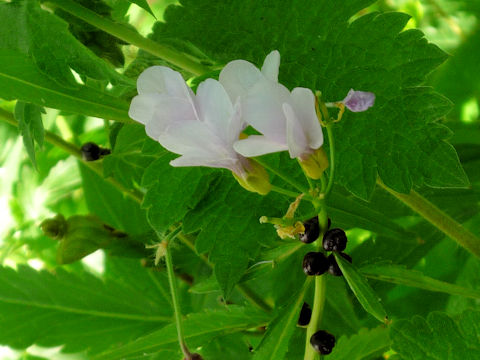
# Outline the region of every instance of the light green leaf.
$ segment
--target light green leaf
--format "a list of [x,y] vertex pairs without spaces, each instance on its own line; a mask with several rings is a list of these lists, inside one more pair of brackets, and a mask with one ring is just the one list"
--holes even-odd
[[165,23],[156,24],[152,38],[162,43],[164,39],[175,38],[192,44],[211,58],[223,63],[236,59],[250,60],[259,67],[268,53],[276,48],[282,55],[279,80],[289,88],[300,86],[322,91],[323,99],[328,102],[342,100],[350,89],[375,92],[376,106],[363,113],[347,112],[334,128],[336,143],[336,180],[357,196],[367,199],[372,195],[378,174],[386,185],[400,192],[408,192],[413,185],[425,184],[437,187],[466,187],[468,182],[454,149],[446,141],[451,135],[449,130],[436,122],[450,110],[451,102],[430,89],[421,87],[426,75],[447,59],[447,55],[435,45],[428,43],[422,32],[412,29],[403,31],[409,19],[409,15],[393,12],[381,13],[371,12],[352,21],[351,17],[374,2],[373,0],[322,1],[283,1],[274,3],[268,0],[249,2],[234,0],[220,6],[209,0],[182,0],[180,6],[170,6],[165,13]]
[[[264,326],[268,321],[267,315],[252,308],[245,308],[237,306],[229,306],[223,310],[210,310],[200,313],[194,313],[187,316],[183,321],[183,325],[185,336],[185,340],[190,349],[195,349],[199,346],[203,345],[213,338],[223,334],[243,331],[253,327]],[[151,355],[160,350],[165,351],[172,349],[180,359],[181,356],[178,344],[177,332],[175,324],[170,324],[159,330],[142,337],[137,340],[116,349],[104,352],[96,356],[92,357],[92,360],[136,359],[140,356],[146,356]]]
[[155,17],[155,16],[149,5],[146,0],[127,0],[130,2],[137,5],[142,8],[146,11],[150,13],[151,15]]
[[19,130],[22,135],[24,144],[28,154],[35,168],[37,167],[35,155],[35,140],[41,148],[44,140],[44,130],[42,120],[42,113],[46,112],[42,108],[35,105],[18,101],[15,107],[15,117],[18,122]]
[[85,86],[79,86],[76,88],[69,87],[64,84],[59,84],[40,72],[31,59],[17,52],[7,51],[0,49],[0,97],[9,100],[17,99],[35,104],[39,106],[49,107],[75,113],[127,122],[132,121],[128,116],[128,110],[129,104],[125,101]]
[[285,306],[278,310],[278,316],[268,325],[268,329],[255,353],[253,360],[268,360],[283,359],[288,350],[288,346],[295,329],[304,300],[304,298],[309,286],[312,282],[312,277],[309,277],[300,291],[295,295],[291,297],[291,301]]
[[394,322],[390,330],[390,336],[393,342],[392,347],[400,356],[404,360],[436,360],[440,359],[445,360],[477,360],[480,353],[480,312],[471,310],[467,310],[461,315],[459,319],[455,320],[446,314],[441,312],[431,312],[426,319],[419,316],[415,316],[410,320],[402,320]]
[[391,342],[389,336],[389,329],[382,325],[372,329],[362,329],[356,334],[349,337],[343,336],[337,341],[332,353],[328,356],[328,360],[360,360],[368,358],[377,353],[390,347]]
[[64,352],[75,352],[87,349],[93,353],[116,344],[133,339],[146,331],[150,331],[170,321],[173,315],[170,305],[154,288],[149,291],[149,297],[145,292],[126,286],[111,279],[105,282],[86,273],[80,275],[67,272],[58,267],[54,274],[44,271],[38,272],[26,266],[19,266],[17,270],[9,268],[0,268],[0,328],[9,330],[0,332],[0,343],[22,349],[34,344],[47,347],[65,345]]
[[403,266],[396,266],[392,264],[373,264],[360,268],[359,271],[366,277],[382,281],[403,285],[415,287],[436,292],[442,292],[450,294],[480,299],[480,291],[478,290],[465,288],[457,285],[437,280],[430,277],[426,276],[419,271],[408,269]]
[[347,282],[363,308],[381,322],[387,322],[387,315],[377,296],[374,291],[370,286],[364,276],[357,272],[356,268],[341,256],[334,252],[335,258]]

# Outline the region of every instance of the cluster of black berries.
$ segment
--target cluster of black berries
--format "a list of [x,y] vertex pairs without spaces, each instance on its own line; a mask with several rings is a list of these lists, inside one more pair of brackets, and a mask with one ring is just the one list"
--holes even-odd
[[[317,275],[321,275],[328,271],[331,275],[338,276],[342,276],[342,273],[333,254],[331,254],[327,257],[323,252],[310,252],[305,255],[303,262],[303,269],[306,275],[312,276]],[[322,246],[325,251],[332,251],[339,252],[340,255],[348,261],[353,262],[350,256],[342,252],[346,247],[347,241],[347,237],[344,231],[338,228],[327,230],[323,237]],[[300,237],[301,242],[310,243],[314,241],[319,237],[320,229],[317,216],[313,218],[308,220],[304,223],[305,231]],[[330,218],[328,221],[328,227],[330,227]]]
[[[306,275],[311,276],[316,276],[324,274],[328,271],[331,275],[338,276],[343,276],[342,272],[333,254],[331,253],[328,257],[322,252],[309,252],[304,256],[303,263],[303,270]],[[330,229],[331,222],[328,218],[328,226],[322,240],[322,246],[325,251],[329,252],[337,252],[344,258],[351,263],[352,261],[351,257],[343,252],[347,244],[347,237],[344,231],[338,228]],[[330,354],[335,344],[335,337],[331,334],[324,330],[319,330],[311,336],[310,343],[315,350],[323,355]],[[317,216],[316,216],[304,222],[305,232],[298,237],[303,243],[312,243],[318,239],[321,231]],[[304,303],[298,321],[298,326],[307,326],[310,321],[312,311],[307,303]]]
[[92,142],[88,142],[84,144],[81,146],[82,158],[86,161],[94,161],[99,159],[103,156],[108,155],[112,152],[110,151],[112,150],[99,147],[98,145]]

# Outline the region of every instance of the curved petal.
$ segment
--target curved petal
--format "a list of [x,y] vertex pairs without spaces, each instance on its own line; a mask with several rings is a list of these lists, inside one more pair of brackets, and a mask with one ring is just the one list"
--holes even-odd
[[298,119],[292,107],[288,103],[284,103],[283,108],[286,118],[286,127],[287,141],[289,153],[291,158],[295,158],[309,151],[309,147],[307,143],[307,139],[303,131],[301,124]]
[[150,94],[137,95],[133,98],[131,102],[128,114],[130,118],[143,124],[145,124],[153,118],[156,107],[161,96],[155,93]]
[[233,144],[233,148],[240,154],[246,157],[253,157],[276,152],[288,150],[287,144],[280,143],[270,140],[264,136],[258,135],[250,135],[247,139],[239,140]]
[[202,166],[218,168],[225,168],[233,171],[233,170],[237,168],[239,160],[236,158],[231,158],[219,159],[215,157],[209,156],[204,156],[197,154],[190,154],[190,153],[182,156],[171,161],[170,165],[175,167],[198,166]]
[[222,70],[219,76],[219,80],[230,97],[232,104],[236,102],[237,98],[246,95],[248,90],[258,81],[263,77],[259,69],[249,62],[244,60],[235,60],[228,63]]
[[277,50],[273,50],[275,51],[270,52],[265,59],[263,65],[261,69],[261,73],[269,80],[274,82],[278,82],[278,77],[280,62],[280,54]]
[[139,94],[154,93],[167,94],[178,97],[185,97],[190,96],[187,85],[186,84],[180,73],[164,66],[153,66],[144,70],[140,75],[137,81],[137,89]]
[[197,110],[201,120],[202,121],[209,125],[213,132],[214,132],[228,144],[230,123],[233,115],[233,108],[232,103],[224,88],[218,81],[211,79],[207,79],[201,83],[198,87],[196,98]]
[[283,102],[288,102],[290,96],[289,92],[283,85],[265,80],[259,82],[253,87],[248,96],[244,99],[242,109],[243,119],[261,133],[273,141],[286,144],[286,129],[285,127],[286,121],[282,106]]
[[293,107],[305,135],[307,139],[308,145],[311,149],[317,149],[322,146],[324,141],[322,129],[315,111],[315,99],[314,95],[310,89],[302,88],[294,88],[291,94],[291,99]]

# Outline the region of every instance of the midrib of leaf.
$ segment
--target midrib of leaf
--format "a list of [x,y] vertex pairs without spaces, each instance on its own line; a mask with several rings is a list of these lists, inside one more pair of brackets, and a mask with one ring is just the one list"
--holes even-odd
[[0,77],[2,76],[5,78],[21,83],[25,85],[45,91],[55,95],[73,100],[77,102],[83,103],[103,108],[118,114],[120,116],[117,120],[125,121],[125,119],[130,120],[126,112],[120,111],[117,108],[108,106],[101,103],[97,103],[89,101],[85,99],[72,96],[65,93],[59,92],[49,88],[43,87],[33,83],[28,82],[19,78],[0,72]]
[[85,315],[90,315],[98,317],[114,318],[119,319],[132,320],[136,320],[150,322],[170,322],[173,318],[166,316],[158,316],[126,314],[122,313],[117,313],[83,309],[74,308],[65,306],[57,305],[43,304],[32,301],[14,299],[10,299],[0,296],[0,302],[17,305],[31,306],[39,308],[47,309],[70,313]]

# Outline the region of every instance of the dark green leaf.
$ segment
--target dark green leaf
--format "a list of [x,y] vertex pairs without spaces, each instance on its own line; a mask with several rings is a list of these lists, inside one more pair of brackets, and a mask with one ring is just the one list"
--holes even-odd
[[334,253],[337,262],[345,278],[351,289],[364,309],[380,321],[383,322],[387,321],[387,315],[377,296],[374,291],[370,286],[364,276],[357,272],[354,266],[351,264],[341,256],[336,253]]
[[42,112],[45,112],[42,108],[35,105],[19,101],[16,105],[15,110],[15,117],[18,122],[19,129],[22,136],[24,145],[31,160],[35,167],[37,168],[35,154],[35,140],[41,148],[44,140],[44,130],[42,120]]
[[268,325],[268,329],[253,357],[254,360],[268,360],[283,359],[288,350],[289,343],[295,329],[308,287],[312,282],[312,278],[309,277],[300,292],[291,297],[291,301],[285,306],[278,310],[278,316]]
[[480,351],[480,312],[469,310],[462,314],[460,318],[456,321],[444,313],[438,312],[430,313],[426,319],[415,315],[411,320],[402,320],[393,323],[390,332],[390,336],[393,342],[392,347],[404,360],[435,360],[440,359],[451,360],[455,359],[470,360],[476,360]]
[[143,292],[112,280],[106,282],[85,273],[80,275],[68,273],[59,268],[52,274],[46,271],[39,272],[24,266],[19,266],[17,270],[9,268],[0,268],[0,306],[1,310],[0,327],[9,330],[0,332],[0,343],[22,349],[34,344],[48,347],[61,345],[65,345],[63,350],[67,352],[75,352],[87,349],[93,352],[108,348],[109,346],[127,341],[170,321],[172,313],[169,303],[154,289],[149,293],[155,297],[148,296]]
[[349,337],[343,336],[338,340],[332,352],[328,357],[328,360],[360,360],[368,358],[373,355],[384,350],[390,346],[391,342],[389,338],[389,329],[382,325],[372,329],[362,329],[356,334]]
[[[239,332],[251,328],[265,325],[268,320],[268,316],[251,308],[245,308],[237,306],[230,306],[223,310],[210,310],[200,313],[189,314],[183,322],[186,343],[191,349],[195,349],[199,346],[201,346],[213,338],[226,333]],[[170,349],[176,354],[177,358],[181,357],[178,343],[177,332],[175,324],[170,324],[161,329],[136,340],[119,348],[104,352],[96,356],[92,357],[92,360],[136,359],[140,356],[152,355],[159,350],[166,351]]]
[[397,284],[415,287],[436,292],[442,292],[454,295],[457,295],[480,299],[480,291],[478,290],[465,288],[454,284],[450,284],[446,282],[437,280],[430,277],[426,276],[419,271],[408,269],[402,266],[396,266],[392,264],[375,264],[362,267],[359,271],[366,277],[382,281],[391,282]]
[[123,185],[128,188],[132,188],[141,184],[141,180],[146,168],[155,160],[158,154],[146,154],[142,153],[143,146],[147,138],[145,132],[145,126],[138,124],[126,124],[119,132],[116,138],[115,145],[111,154],[105,157],[103,162],[104,168],[104,177],[112,176]]

